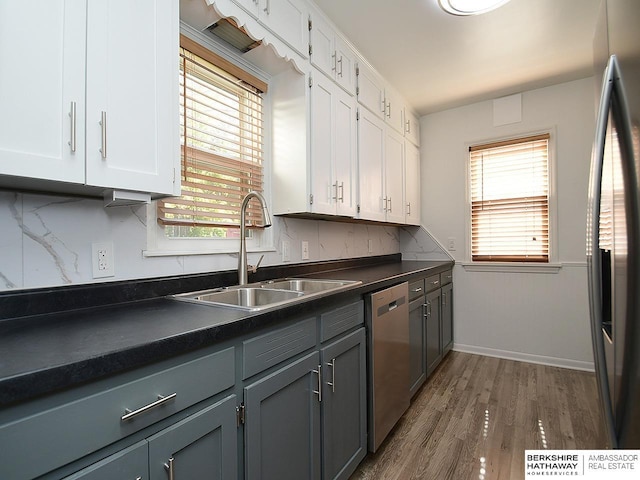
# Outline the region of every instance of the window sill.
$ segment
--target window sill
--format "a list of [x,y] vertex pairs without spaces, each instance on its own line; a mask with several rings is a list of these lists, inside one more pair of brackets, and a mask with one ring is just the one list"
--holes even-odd
[[[150,257],[175,256],[207,255],[223,255],[238,254],[239,252],[238,248],[234,249],[214,250],[199,249],[197,250],[190,250],[186,249],[182,250],[165,250],[155,249],[143,250],[143,257]],[[248,248],[246,253],[259,253],[276,252],[276,248],[266,246],[264,247],[252,248]]]
[[563,266],[561,263],[556,263],[542,264],[522,262],[460,262],[460,263],[466,271],[475,272],[495,272],[518,273],[532,273],[553,274],[557,274]]

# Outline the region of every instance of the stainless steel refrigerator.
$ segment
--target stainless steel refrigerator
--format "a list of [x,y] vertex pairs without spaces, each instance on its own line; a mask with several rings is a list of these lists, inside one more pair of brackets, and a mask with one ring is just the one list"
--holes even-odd
[[603,0],[594,42],[594,61],[596,78],[601,81],[599,95],[596,132],[592,156],[587,229],[587,257],[589,272],[589,292],[594,359],[602,409],[611,448],[640,448],[640,196],[639,192],[640,156],[640,0]]

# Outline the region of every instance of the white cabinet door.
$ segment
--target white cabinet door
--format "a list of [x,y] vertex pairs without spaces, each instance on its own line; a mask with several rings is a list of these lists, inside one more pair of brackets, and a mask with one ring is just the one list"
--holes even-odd
[[358,67],[357,81],[358,87],[358,102],[380,118],[384,118],[385,110],[384,83],[380,77],[371,69],[367,65],[360,64]]
[[356,133],[355,100],[343,91],[320,72],[315,73],[311,90],[310,122],[311,178],[311,192],[314,196],[310,212],[330,215],[355,216],[356,210],[353,183],[355,178],[356,160]]
[[399,133],[387,127],[385,137],[385,155],[384,159],[385,169],[385,176],[386,220],[393,223],[405,223],[404,188],[404,139]]
[[308,57],[308,9],[305,3],[301,0],[261,0],[261,4],[260,21],[274,33],[306,58]]
[[335,51],[336,65],[335,76],[336,82],[352,95],[355,95],[357,82],[356,79],[356,53],[336,34],[335,41]]
[[[85,0],[44,0],[33,3],[20,0],[2,0],[0,4],[0,56],[2,63],[0,70],[0,174],[77,183],[84,183],[84,121],[86,5]],[[75,104],[75,124],[69,115]],[[70,144],[75,129],[75,145]]]
[[[331,81],[325,78],[321,73],[317,73],[313,78],[311,90],[310,120],[311,180],[311,192],[313,196],[313,202],[310,208],[313,213],[335,214],[335,198],[336,192],[334,188],[332,175],[333,153],[333,135],[334,125],[332,112],[333,94],[334,87]],[[302,179],[291,179],[296,182]]]
[[384,221],[386,219],[383,207],[384,177],[383,179],[385,126],[382,120],[367,110],[361,108],[359,112],[358,131],[358,162],[359,202],[360,208],[359,217],[363,219]]
[[312,14],[311,19],[312,27],[309,33],[310,37],[310,44],[312,48],[310,58],[312,64],[328,76],[334,79],[336,68],[336,55],[334,39],[335,33],[328,23],[325,22],[321,16]]
[[336,210],[337,215],[353,217],[356,215],[356,200],[354,187],[356,178],[357,158],[356,103],[355,99],[336,87],[334,106],[334,122],[335,126],[334,135],[334,177],[337,189]]
[[405,106],[405,116],[404,120],[405,130],[405,137],[415,145],[420,147],[420,129],[419,118],[415,115],[407,108]]
[[88,4],[87,71],[87,116],[86,120],[87,156],[87,185],[169,194],[174,193],[174,174],[179,173],[178,126],[178,72],[178,0],[157,2],[153,0],[140,0],[133,2],[126,0],[93,0]]
[[385,91],[385,122],[391,127],[399,133],[404,134],[404,126],[403,122],[404,110],[404,104],[401,98],[396,91],[386,86]]
[[420,152],[418,147],[405,140],[405,208],[405,223],[412,225],[420,225],[420,210],[421,206],[420,201]]

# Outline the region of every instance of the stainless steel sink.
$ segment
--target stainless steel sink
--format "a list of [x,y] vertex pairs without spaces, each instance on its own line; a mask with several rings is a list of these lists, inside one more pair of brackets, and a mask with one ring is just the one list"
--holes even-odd
[[199,303],[205,303],[213,305],[233,307],[249,310],[256,310],[281,304],[297,298],[303,295],[303,292],[275,289],[269,289],[257,287],[239,287],[221,290],[217,289],[210,291],[203,291],[177,295],[174,297],[182,300],[191,301]]
[[282,306],[327,292],[337,291],[362,283],[358,281],[295,278],[287,278],[271,281],[246,285],[212,289],[173,295],[171,297],[178,300],[214,306],[225,307],[250,311],[257,311]]
[[266,282],[262,284],[262,288],[288,290],[307,293],[317,293],[340,288],[345,286],[352,285],[359,282],[336,280],[312,279],[296,278],[286,279]]

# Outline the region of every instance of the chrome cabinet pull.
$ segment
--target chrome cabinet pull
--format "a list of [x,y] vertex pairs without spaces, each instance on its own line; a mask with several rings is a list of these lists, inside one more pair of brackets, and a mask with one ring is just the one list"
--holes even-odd
[[427,317],[431,315],[431,302],[429,301],[426,302],[427,313]]
[[335,184],[332,184],[332,186],[335,190],[335,194],[332,198],[332,199],[337,201],[338,199],[338,183],[336,180]]
[[125,409],[125,414],[121,417],[121,421],[125,422],[130,420],[137,416],[150,410],[165,404],[175,399],[177,395],[177,392],[175,392],[170,395],[166,396],[158,395],[158,400],[135,410]]
[[312,370],[312,372],[317,374],[318,380],[318,388],[317,390],[313,390],[313,393],[318,395],[318,401],[321,402],[322,400],[322,366],[320,363],[317,370]]
[[418,287],[412,290],[413,293],[418,293],[422,291],[423,290],[422,287]]
[[387,207],[388,201],[387,197],[384,197],[383,200],[383,211],[385,212],[387,211]]
[[411,203],[409,203],[411,202],[407,203],[407,214],[410,215],[411,215]]
[[411,124],[410,120],[407,120],[406,123],[406,133],[411,133]]
[[443,298],[443,306],[446,306],[446,293],[443,292],[442,294]]
[[427,319],[428,315],[428,305],[429,304],[426,303],[422,304],[422,311],[423,311],[422,315],[424,319]]
[[74,100],[71,104],[70,111],[69,113],[71,126],[70,133],[70,140],[69,144],[71,148],[71,152],[76,152],[77,143],[76,130],[76,103]]
[[431,281],[432,285],[433,285],[435,286],[439,284],[439,280],[436,280],[432,282]]
[[332,393],[335,393],[335,367],[336,359],[334,358],[330,361],[332,362],[327,363],[327,366],[331,367],[332,373],[331,382],[327,381],[327,385],[331,386]]
[[174,480],[174,459],[175,458],[171,457],[168,459],[168,463],[164,463],[164,467],[168,474],[168,480]]
[[392,212],[392,200],[390,196],[388,199],[388,212]]
[[341,78],[343,75],[343,57],[341,56],[337,63],[340,64],[340,68],[337,73]]
[[100,151],[103,159],[107,159],[107,128],[106,111],[101,111],[101,120],[100,122],[102,134],[102,142]]
[[343,203],[344,203],[344,182],[341,182],[340,187],[340,195],[338,199],[339,200]]
[[332,54],[333,64],[332,71],[336,71],[337,69],[337,52],[334,52],[333,56]]
[[381,110],[386,116],[386,99],[384,98],[382,98],[382,110]]
[[390,101],[387,105],[388,109],[385,109],[387,118],[391,118],[391,103]]
[[270,13],[270,0],[267,0],[266,5],[266,7],[262,10],[269,15]]

